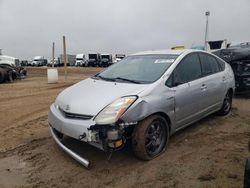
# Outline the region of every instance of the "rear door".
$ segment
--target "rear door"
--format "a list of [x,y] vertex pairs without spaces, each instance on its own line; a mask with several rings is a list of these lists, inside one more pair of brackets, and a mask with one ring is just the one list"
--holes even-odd
[[208,113],[217,109],[220,108],[223,101],[226,87],[224,71],[223,71],[215,57],[209,54],[205,53],[199,53],[199,55],[201,63],[203,79],[203,83],[202,94],[202,100],[201,107],[202,105],[202,110],[204,113]]

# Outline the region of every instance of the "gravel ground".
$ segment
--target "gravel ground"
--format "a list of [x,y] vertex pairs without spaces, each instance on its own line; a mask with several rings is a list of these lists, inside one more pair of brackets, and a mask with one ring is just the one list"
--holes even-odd
[[167,151],[156,159],[146,162],[136,159],[129,145],[114,154],[109,162],[105,153],[78,141],[71,139],[67,139],[67,144],[80,154],[90,159],[95,165],[89,170],[85,169],[61,150],[52,139],[48,129],[47,116],[49,107],[53,102],[60,91],[69,86],[101,70],[97,68],[69,68],[66,83],[62,75],[63,69],[59,70],[60,75],[58,84],[47,84],[46,68],[28,68],[28,77],[23,80],[0,85],[0,187],[123,187],[233,187],[243,187],[244,160],[249,154],[247,150],[247,144],[250,137],[250,97],[240,96],[234,98],[232,112],[225,117],[212,115],[177,133],[171,137]]

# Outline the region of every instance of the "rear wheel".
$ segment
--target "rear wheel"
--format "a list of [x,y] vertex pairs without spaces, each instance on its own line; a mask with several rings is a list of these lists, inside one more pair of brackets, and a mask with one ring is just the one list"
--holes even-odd
[[232,92],[229,90],[226,95],[224,99],[223,104],[221,108],[218,113],[218,114],[222,116],[227,115],[230,111],[232,107]]
[[135,128],[132,137],[132,144],[133,150],[136,156],[141,159],[146,160],[150,160],[156,157],[162,153],[166,148],[167,142],[168,144],[169,134],[168,124],[167,121],[161,116],[157,115],[153,115],[145,119],[138,124]]

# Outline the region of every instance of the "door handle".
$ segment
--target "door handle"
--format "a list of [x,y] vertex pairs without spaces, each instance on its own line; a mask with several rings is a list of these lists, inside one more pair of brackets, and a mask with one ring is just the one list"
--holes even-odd
[[207,89],[207,87],[204,83],[203,85],[202,83],[201,90],[203,90]]

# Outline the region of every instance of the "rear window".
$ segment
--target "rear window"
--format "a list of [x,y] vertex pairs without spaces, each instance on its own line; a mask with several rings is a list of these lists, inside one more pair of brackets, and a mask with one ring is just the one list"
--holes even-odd
[[220,69],[219,65],[217,61],[213,56],[201,53],[200,56],[202,71],[203,75],[209,75],[220,71]]
[[225,62],[218,58],[216,58],[222,72],[223,71],[225,70]]

